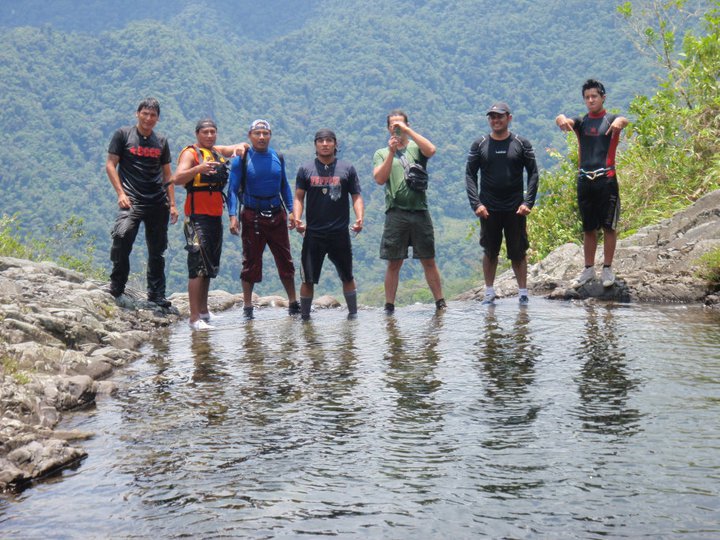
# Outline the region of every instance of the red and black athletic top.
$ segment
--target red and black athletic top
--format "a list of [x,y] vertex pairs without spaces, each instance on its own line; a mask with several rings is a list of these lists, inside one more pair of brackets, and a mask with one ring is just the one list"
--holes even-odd
[[[615,155],[620,135],[605,135],[611,124],[618,116],[602,110],[599,114],[587,114],[582,117],[573,118],[575,132],[579,143],[579,168],[589,172],[604,168],[610,168],[615,166]],[[614,169],[606,174],[610,177],[615,177]]]

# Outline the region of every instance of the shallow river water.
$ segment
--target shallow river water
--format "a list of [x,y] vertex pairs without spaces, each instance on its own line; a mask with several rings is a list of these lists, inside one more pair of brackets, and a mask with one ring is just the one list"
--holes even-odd
[[379,310],[362,310],[358,319],[347,321],[342,310],[316,311],[310,323],[300,323],[278,309],[257,310],[255,321],[243,322],[240,311],[226,312],[213,332],[192,334],[183,322],[148,348],[146,356],[115,375],[118,394],[100,399],[96,409],[67,416],[61,428],[95,432],[94,438],[81,443],[90,455],[78,467],[0,501],[0,536],[10,538],[312,538],[322,536],[361,538],[716,538],[720,537],[720,317],[693,307],[638,305],[610,306],[552,302],[534,298],[529,308],[518,308],[516,299],[501,300],[494,309],[460,301],[438,316],[430,305],[404,307],[388,318]]

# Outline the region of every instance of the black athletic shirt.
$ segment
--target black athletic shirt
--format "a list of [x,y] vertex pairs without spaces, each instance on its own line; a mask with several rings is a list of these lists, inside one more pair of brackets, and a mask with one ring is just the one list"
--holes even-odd
[[[474,211],[483,204],[489,211],[515,211],[524,202],[530,209],[534,205],[538,187],[539,174],[532,146],[528,140],[511,133],[506,139],[498,141],[489,136],[485,136],[473,142],[467,158],[466,171],[466,190],[471,207]],[[523,171],[527,172],[527,189],[525,189]],[[478,191],[478,172],[480,172],[480,185]]]
[[350,163],[336,160],[333,164],[326,165],[316,159],[299,168],[296,177],[296,189],[303,189],[306,193],[305,205],[306,221],[308,230],[314,232],[333,232],[349,229],[349,196],[361,193],[359,181],[356,171]]
[[150,136],[145,137],[139,133],[136,126],[129,126],[118,129],[113,135],[107,153],[116,155],[120,157],[118,171],[123,189],[132,203],[141,206],[163,204],[167,201],[166,193],[163,187],[162,166],[171,162],[171,156],[166,137],[158,136],[154,131]]
[[[579,146],[579,168],[589,171],[615,166],[615,155],[620,135],[614,136],[605,134],[618,115],[609,114],[604,110],[596,115],[587,114],[582,117],[577,117],[573,119],[574,124],[573,128],[578,138]],[[607,176],[615,176],[615,171],[610,171]]]

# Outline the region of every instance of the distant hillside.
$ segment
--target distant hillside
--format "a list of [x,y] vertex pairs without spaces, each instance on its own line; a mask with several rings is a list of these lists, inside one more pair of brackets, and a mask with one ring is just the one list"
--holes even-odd
[[[654,83],[650,68],[625,39],[612,2],[603,7],[577,0],[536,2],[516,0],[498,6],[494,1],[378,1],[269,1],[258,8],[251,2],[177,2],[173,12],[160,0],[123,2],[123,10],[104,2],[43,1],[14,2],[0,16],[3,45],[0,55],[0,127],[14,142],[0,150],[1,202],[4,214],[19,213],[26,231],[41,238],[50,234],[50,227],[75,214],[84,217],[88,232],[96,237],[98,262],[106,265],[110,231],[116,200],[102,168],[110,135],[117,126],[132,123],[137,101],[148,94],[160,98],[163,113],[157,130],[169,136],[174,159],[183,146],[193,141],[193,125],[200,116],[211,115],[218,119],[221,141],[243,141],[251,119],[265,117],[273,124],[273,145],[285,153],[290,171],[312,156],[312,133],[321,126],[334,127],[341,140],[341,157],[351,160],[359,171],[367,203],[367,229],[355,242],[357,279],[364,291],[380,287],[384,265],[376,258],[383,219],[382,192],[371,179],[371,154],[386,142],[385,115],[390,108],[405,107],[414,126],[438,145],[438,155],[430,163],[432,209],[439,233],[438,260],[447,283],[461,289],[477,278],[479,254],[476,237],[466,238],[472,219],[464,192],[464,156],[473,139],[488,130],[483,111],[495,99],[507,100],[514,109],[513,129],[530,138],[544,167],[553,163],[543,149],[566,144],[552,122],[558,111],[581,112],[580,83],[590,75],[603,79],[610,90],[609,105],[624,110],[634,95],[649,92]],[[180,227],[172,229],[168,264],[171,290],[183,290],[186,277]],[[228,239],[218,286],[234,292],[238,289],[239,241]],[[420,265],[407,265],[402,279],[421,278]],[[336,290],[335,274],[329,268],[321,288]],[[144,248],[138,243],[133,269],[141,273]],[[270,271],[262,293],[280,288]]]

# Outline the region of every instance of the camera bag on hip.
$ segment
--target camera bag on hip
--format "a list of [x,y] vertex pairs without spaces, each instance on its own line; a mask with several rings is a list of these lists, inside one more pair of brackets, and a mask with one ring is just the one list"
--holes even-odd
[[422,164],[418,163],[409,164],[405,155],[402,153],[398,156],[405,170],[405,181],[411,190],[419,192],[424,192],[427,190],[429,177],[426,169]]

